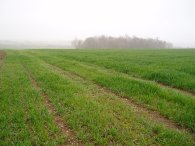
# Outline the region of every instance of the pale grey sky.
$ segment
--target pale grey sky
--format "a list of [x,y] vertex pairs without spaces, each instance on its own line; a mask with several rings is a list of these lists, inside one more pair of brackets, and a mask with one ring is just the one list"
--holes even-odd
[[195,0],[0,0],[0,40],[13,40],[48,41],[52,40],[54,41],[71,40],[75,38],[84,38],[90,36],[106,34],[107,35],[118,36],[128,34],[129,36],[148,37],[154,38],[158,37],[163,40],[170,41],[175,45],[195,47]]

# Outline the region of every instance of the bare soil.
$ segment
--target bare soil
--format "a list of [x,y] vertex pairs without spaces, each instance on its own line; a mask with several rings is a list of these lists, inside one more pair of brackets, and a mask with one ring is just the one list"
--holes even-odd
[[3,60],[5,58],[6,54],[4,51],[0,51],[0,60]]

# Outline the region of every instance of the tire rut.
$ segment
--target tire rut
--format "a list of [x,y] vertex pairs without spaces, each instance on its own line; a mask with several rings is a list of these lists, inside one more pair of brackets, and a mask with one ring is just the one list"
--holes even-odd
[[3,60],[5,58],[6,54],[4,51],[0,51],[0,60]]
[[[136,114],[140,115],[140,114],[144,116],[147,115],[148,118],[149,116],[149,119],[157,123],[162,123],[165,127],[179,131],[182,131],[190,133],[195,137],[195,136],[191,131],[191,130],[184,126],[180,126],[174,121],[169,119],[162,115],[157,111],[150,109],[141,104],[140,104],[133,100],[128,98],[127,96],[122,96],[119,94],[97,83],[88,79],[87,78],[80,75],[74,72],[64,70],[59,67],[55,66],[56,65],[50,64],[45,62],[46,66],[47,65],[58,72],[63,74],[68,77],[72,80],[77,80],[75,79],[80,78],[80,80],[86,81],[86,80],[92,84],[95,84],[93,85],[97,86],[97,90],[101,91],[107,94],[108,95],[117,97],[122,100],[121,101],[130,106],[133,107],[133,108],[136,113]],[[95,96],[94,94],[93,96]]]
[[63,145],[70,146],[82,146],[82,144],[76,137],[74,132],[69,128],[68,124],[64,121],[62,117],[59,116],[55,108],[50,100],[49,96],[44,92],[41,92],[41,88],[36,81],[34,77],[28,70],[25,66],[24,64],[23,66],[24,68],[27,73],[28,76],[34,88],[40,93],[43,98],[44,96],[44,101],[49,113],[50,114],[51,114],[56,124],[60,129],[60,130],[63,134],[67,136],[67,142]]
[[2,67],[4,59],[5,59],[6,55],[7,54],[3,51],[0,51],[0,69]]
[[[160,87],[164,88],[169,89],[175,92],[179,92],[179,93],[187,95],[191,97],[191,98],[195,98],[195,92],[188,90],[184,90],[186,89],[179,88],[172,86],[171,86],[167,84],[151,80],[145,79],[138,77],[132,76],[128,74],[114,70],[115,69],[110,69],[96,65],[90,64],[91,63],[82,62],[82,63],[75,59],[69,58],[68,62],[69,61],[74,62],[79,64],[80,65],[84,67],[90,67],[98,69],[107,73],[118,73],[125,76],[126,77],[130,79],[131,79],[147,83],[154,84],[155,84]],[[35,56],[37,57],[36,55],[30,52],[27,53],[29,54],[35,57]],[[40,58],[39,58],[39,59],[43,60]]]
[[179,93],[187,95],[193,98],[195,98],[195,93],[192,91],[187,90],[180,88],[176,88],[178,87],[171,86],[167,84],[151,80],[149,80],[133,76],[130,75],[125,73],[121,72],[111,69],[107,69],[107,68],[96,65],[91,64],[83,62],[82,63],[77,61],[78,60],[72,59],[70,60],[74,62],[75,62],[84,67],[90,67],[98,69],[107,73],[118,73],[125,76],[126,77],[130,79],[131,79],[143,82],[152,84],[156,84],[157,86],[172,90],[172,91],[179,92]]

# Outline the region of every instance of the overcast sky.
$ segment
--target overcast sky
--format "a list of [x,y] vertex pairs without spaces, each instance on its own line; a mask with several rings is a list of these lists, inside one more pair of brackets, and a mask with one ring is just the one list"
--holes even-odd
[[40,41],[55,40],[53,41],[71,40],[75,38],[80,38],[82,39],[89,36],[100,35],[104,34],[107,35],[118,36],[127,34],[131,36],[159,38],[171,42],[175,45],[184,46],[195,46],[195,0],[0,0],[0,40],[21,40]]

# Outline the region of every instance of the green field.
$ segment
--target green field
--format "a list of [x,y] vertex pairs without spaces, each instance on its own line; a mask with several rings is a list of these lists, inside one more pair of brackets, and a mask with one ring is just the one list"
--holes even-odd
[[186,146],[195,145],[195,50],[191,49],[138,50],[118,49],[84,49],[56,50],[8,50],[0,51],[0,107],[1,111],[0,118],[0,145],[104,145],[115,145],[119,146],[134,145],[177,145]]

